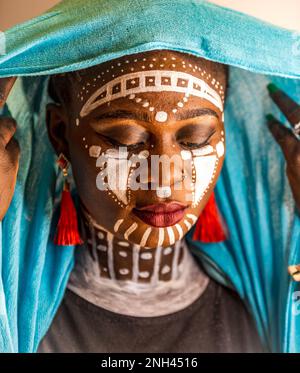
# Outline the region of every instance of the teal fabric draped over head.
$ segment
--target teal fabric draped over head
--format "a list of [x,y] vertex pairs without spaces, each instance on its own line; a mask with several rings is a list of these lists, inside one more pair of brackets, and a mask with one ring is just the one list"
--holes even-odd
[[19,76],[2,114],[14,116],[18,123],[17,137],[21,147],[21,160],[16,189],[12,203],[0,229],[0,352],[33,352],[48,329],[62,299],[68,278],[74,263],[74,247],[57,247],[50,241],[61,189],[61,180],[55,165],[55,157],[47,136],[45,121],[45,106],[50,100],[47,91],[49,74],[71,71],[89,67],[120,56],[156,49],[169,49],[188,53],[230,65],[230,81],[225,116],[227,155],[216,189],[218,204],[229,228],[230,238],[222,244],[202,244],[192,240],[191,231],[188,235],[190,246],[212,276],[222,283],[236,289],[249,307],[255,319],[260,333],[267,346],[274,351],[300,351],[300,319],[297,315],[297,283],[292,282],[287,272],[287,265],[300,263],[299,221],[285,172],[285,164],[281,151],[270,135],[265,124],[265,114],[271,112],[286,122],[269,98],[265,87],[271,80],[298,101],[300,97],[300,65],[299,36],[294,32],[278,28],[246,15],[199,0],[66,0],[43,15],[5,32],[6,54],[0,56],[0,77]]

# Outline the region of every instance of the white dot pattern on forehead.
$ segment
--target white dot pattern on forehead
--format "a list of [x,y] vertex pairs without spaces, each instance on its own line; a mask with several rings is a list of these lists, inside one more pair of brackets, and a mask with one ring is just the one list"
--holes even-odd
[[[187,93],[194,96],[206,99],[223,111],[223,103],[220,95],[222,95],[222,91],[218,92],[211,88],[207,82],[196,77],[188,73],[184,72],[169,70],[151,70],[147,71],[140,71],[119,76],[105,84],[92,95],[83,106],[80,113],[81,118],[88,115],[91,111],[105,103],[107,103],[115,99],[138,93],[147,92],[160,92],[165,91]],[[170,84],[166,84],[166,78]],[[114,88],[118,85],[118,89]]]
[[159,122],[166,122],[168,118],[168,114],[166,112],[162,111],[158,111],[155,116],[155,120]]

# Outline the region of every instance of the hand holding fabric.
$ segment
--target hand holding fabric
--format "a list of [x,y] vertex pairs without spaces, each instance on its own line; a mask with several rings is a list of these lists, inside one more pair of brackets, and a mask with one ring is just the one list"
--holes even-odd
[[300,212],[300,106],[285,93],[273,84],[269,84],[268,89],[271,97],[276,104],[288,120],[292,127],[292,130],[286,127],[277,119],[271,114],[267,115],[268,126],[273,136],[281,148],[286,161],[286,173],[289,180],[292,192],[295,199],[296,205]]
[[[18,143],[14,136],[16,129],[16,123],[14,119],[7,117],[2,117],[0,120],[0,221],[3,219],[12,199],[15,187],[19,163],[19,156],[20,152]],[[9,78],[0,79],[0,109],[4,106],[9,93],[15,82],[16,78],[14,76]]]

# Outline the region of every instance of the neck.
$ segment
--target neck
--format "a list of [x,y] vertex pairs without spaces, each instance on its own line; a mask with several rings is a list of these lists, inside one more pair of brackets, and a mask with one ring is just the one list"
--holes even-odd
[[160,281],[168,282],[173,280],[178,277],[180,264],[182,264],[184,255],[184,248],[182,241],[178,241],[174,244],[168,247],[164,248],[159,247],[155,248],[147,248],[132,244],[127,241],[121,240],[100,226],[86,213],[83,215],[83,230],[88,254],[97,265],[99,277],[120,281],[130,280],[131,282],[156,284]]
[[98,306],[117,313],[134,316],[159,316],[178,311],[186,307],[201,295],[208,283],[208,278],[202,271],[187,246],[184,239],[176,242],[171,247],[146,248],[120,240],[97,224],[90,216],[85,213],[81,220],[83,229],[83,237],[87,247],[79,247],[76,253],[76,263],[68,284],[68,288],[86,300]]

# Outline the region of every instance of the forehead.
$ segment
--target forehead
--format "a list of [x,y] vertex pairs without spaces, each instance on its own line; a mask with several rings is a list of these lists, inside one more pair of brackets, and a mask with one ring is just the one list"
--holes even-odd
[[224,66],[195,56],[183,53],[168,51],[151,51],[127,56],[107,62],[101,64],[91,68],[79,71],[75,75],[76,87],[73,91],[76,95],[76,100],[79,104],[80,110],[80,116],[84,117],[97,108],[118,98],[125,97],[138,100],[137,95],[144,93],[158,92],[183,93],[186,97],[193,96],[205,98],[212,103],[222,111],[224,100],[226,80],[226,75]]

